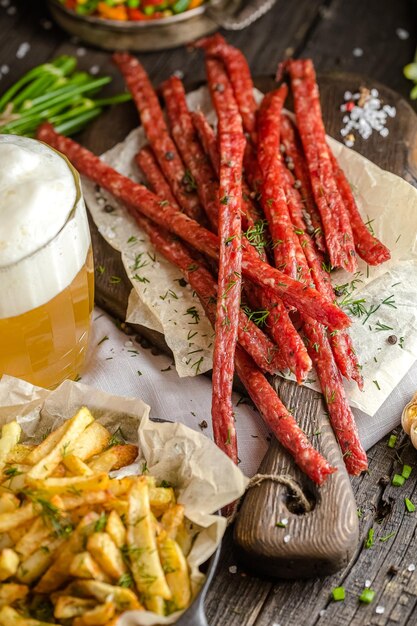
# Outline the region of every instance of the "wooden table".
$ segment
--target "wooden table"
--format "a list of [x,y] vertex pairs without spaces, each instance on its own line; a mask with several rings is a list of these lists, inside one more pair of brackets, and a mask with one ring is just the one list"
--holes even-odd
[[[417,574],[410,565],[417,563],[417,513],[405,514],[404,496],[417,501],[417,470],[401,489],[390,486],[390,477],[405,463],[415,466],[416,452],[402,435],[397,453],[387,447],[385,439],[369,450],[370,472],[352,481],[357,501],[361,539],[356,552],[346,569],[331,577],[291,582],[262,579],[238,568],[230,536],[225,539],[218,572],[207,598],[207,615],[211,626],[319,626],[360,625],[417,625]],[[402,75],[402,66],[413,58],[417,37],[417,5],[410,0],[278,0],[270,13],[244,31],[227,33],[228,40],[242,49],[248,57],[253,74],[273,74],[278,61],[289,56],[311,56],[320,71],[334,69],[366,74],[407,96],[411,86]],[[3,0],[0,4],[0,67],[8,66],[0,82],[0,92],[30,67],[61,53],[77,54],[81,69],[96,67],[115,78],[108,92],[122,90],[122,81],[111,65],[108,54],[85,48],[50,23],[42,1],[11,0],[9,4]],[[182,48],[170,52],[142,54],[140,58],[156,85],[179,68],[185,73],[185,82],[203,79],[203,66],[195,53]],[[357,599],[368,579],[377,593],[374,602],[368,606],[360,605]],[[330,601],[331,590],[340,584],[346,588],[346,601],[337,603]],[[19,45],[25,42],[30,43],[30,52],[22,59],[15,58]],[[363,544],[370,528],[374,528],[376,541],[370,549]],[[397,28],[408,30],[409,38],[398,37]],[[377,607],[384,607],[384,612],[376,612]],[[109,146],[103,137],[103,149]]]

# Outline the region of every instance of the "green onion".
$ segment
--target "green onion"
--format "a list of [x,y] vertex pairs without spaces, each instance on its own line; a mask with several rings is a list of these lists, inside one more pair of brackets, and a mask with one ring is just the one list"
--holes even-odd
[[410,476],[412,471],[412,467],[408,465],[404,465],[402,471],[401,475],[406,479],[408,479]]
[[371,548],[374,544],[374,534],[375,532],[373,528],[370,528],[368,532],[367,539],[365,540],[364,547],[367,549]]
[[189,3],[190,5],[190,0],[177,0],[173,6],[172,7],[173,12],[176,14],[181,13],[188,9]]
[[408,512],[414,512],[416,508],[412,501],[407,498],[404,499],[404,500],[406,508]]
[[345,599],[345,591],[344,587],[337,587],[332,590],[332,596],[334,601],[344,601]]
[[359,601],[366,604],[370,604],[373,600],[375,596],[375,591],[369,588],[364,588],[360,596],[359,597]]
[[395,530],[387,535],[379,538],[380,543],[381,542],[385,542],[387,541],[394,536],[395,536],[396,532]]
[[[32,69],[7,90],[0,99],[0,133],[10,133],[34,137],[38,126],[45,121],[53,123],[58,131],[66,134],[80,131],[91,120],[98,116],[102,111],[102,107],[126,101],[132,98],[129,93],[124,93],[108,97],[94,99],[103,86],[110,82],[110,77],[94,77],[86,72],[75,71],[77,62],[74,56],[62,55],[51,62],[40,65]],[[92,0],[86,0],[86,8],[93,4]]]
[[402,475],[396,474],[395,473],[392,479],[392,485],[396,487],[403,486],[405,482],[405,478]]
[[395,435],[390,435],[387,445],[390,448],[394,448],[398,437]]

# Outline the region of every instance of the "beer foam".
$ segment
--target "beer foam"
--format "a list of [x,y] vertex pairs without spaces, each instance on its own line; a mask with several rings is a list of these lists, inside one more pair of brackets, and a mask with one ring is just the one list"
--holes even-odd
[[0,318],[11,317],[33,309],[47,302],[68,286],[84,264],[90,243],[90,238],[84,205],[74,173],[65,158],[44,144],[35,140],[11,135],[1,135],[0,143]]

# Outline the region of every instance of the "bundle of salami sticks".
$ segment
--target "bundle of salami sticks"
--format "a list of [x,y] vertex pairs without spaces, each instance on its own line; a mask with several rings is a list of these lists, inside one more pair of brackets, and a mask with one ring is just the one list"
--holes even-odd
[[[347,329],[351,321],[337,305],[328,272],[330,267],[356,271],[356,254],[373,266],[390,258],[388,249],[370,233],[361,218],[348,183],[326,141],[315,74],[311,60],[289,60],[280,69],[281,86],[265,96],[259,108],[256,103],[250,70],[242,53],[216,34],[195,44],[204,50],[208,84],[218,121],[216,133],[200,111],[189,111],[182,81],[173,75],[160,89],[166,106],[166,119],[156,93],[139,61],[126,53],[116,53],[113,58],[133,96],[149,145],[140,150],[135,160],[147,179],[149,189],[123,176],[78,144],[56,133],[50,125],[41,126],[37,137],[64,153],[78,170],[122,201],[157,250],[178,268],[198,295],[215,330],[212,412],[213,431],[217,445],[237,463],[238,450],[231,398],[233,375],[236,371],[270,430],[290,453],[301,469],[319,485],[335,470],[311,444],[264,375],[289,368],[301,384],[314,364],[319,379],[331,422],[349,472],[355,476],[367,468],[367,458],[359,440],[355,422],[343,388],[342,376],[363,385],[360,369]],[[292,90],[297,126],[282,109],[290,86]],[[254,322],[261,317],[266,321],[262,329]]]

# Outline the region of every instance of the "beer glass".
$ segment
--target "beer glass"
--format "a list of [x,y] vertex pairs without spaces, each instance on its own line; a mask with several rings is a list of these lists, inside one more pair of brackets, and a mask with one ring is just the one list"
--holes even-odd
[[42,143],[32,139],[3,135],[0,139],[0,375],[5,373],[28,381],[38,386],[53,388],[67,378],[76,378],[82,365],[87,348],[94,294],[93,260],[89,227],[78,174],[64,156]]

